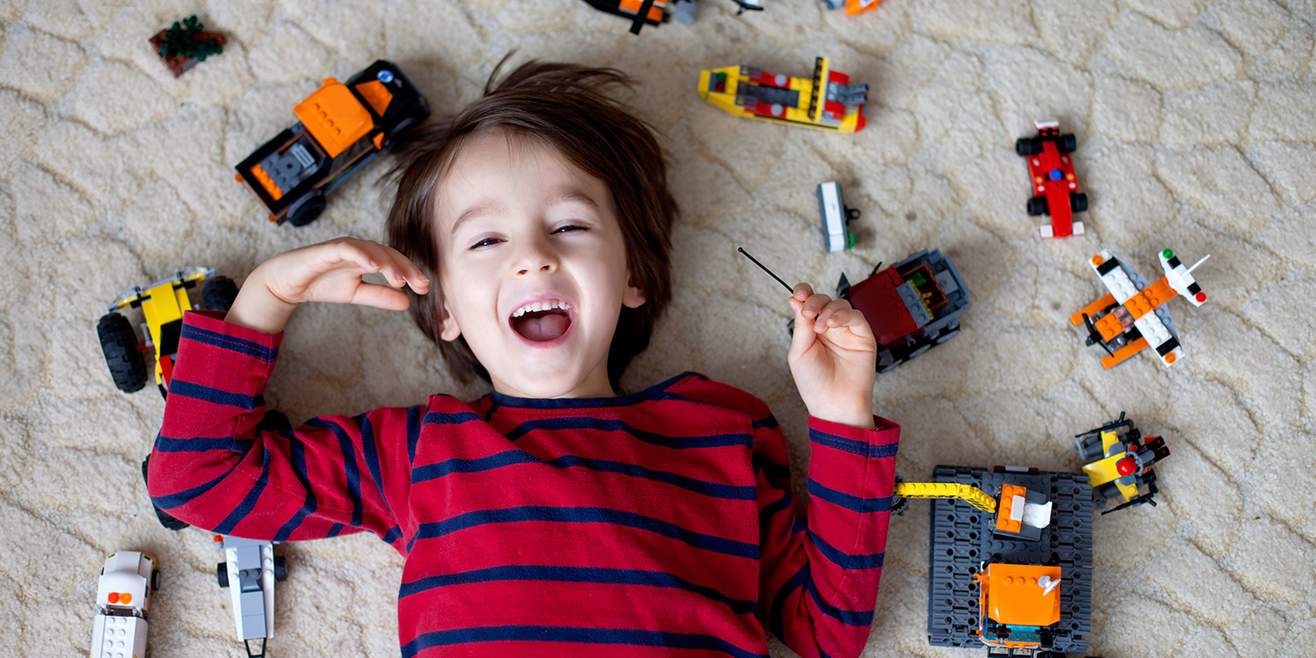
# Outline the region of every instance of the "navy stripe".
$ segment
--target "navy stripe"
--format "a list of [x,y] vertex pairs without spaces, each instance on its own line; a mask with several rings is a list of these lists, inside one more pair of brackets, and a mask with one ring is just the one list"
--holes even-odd
[[789,466],[776,463],[764,457],[756,455],[752,460],[755,467],[763,471],[765,474],[769,483],[780,488],[784,488],[789,486],[790,478],[790,470]]
[[752,613],[755,607],[755,601],[733,599],[713,588],[697,585],[677,576],[663,572],[642,570],[560,566],[509,565],[427,577],[401,585],[398,596],[402,598],[432,589],[446,586],[499,581],[539,581],[639,585],[675,588],[695,593],[713,601],[727,605],[736,614]]
[[262,467],[260,475],[244,498],[212,532],[227,535],[232,533],[237,524],[249,514],[254,508],[268,481],[270,462],[270,454],[267,449],[262,455]]
[[473,459],[454,458],[413,468],[411,472],[411,482],[415,484],[444,477],[453,473],[479,472],[498,468],[514,464],[526,463],[540,461],[533,456],[523,451],[517,450],[510,450],[484,457]]
[[842,569],[853,570],[879,568],[883,566],[884,558],[884,552],[869,554],[860,554],[854,555],[848,554],[832,546],[810,529],[809,536],[815,546],[826,559]]
[[201,328],[184,322],[180,335],[181,339],[190,340],[253,357],[266,362],[271,362],[277,357],[277,348],[270,348],[253,341]]
[[245,454],[255,442],[251,439],[239,439],[228,437],[197,437],[189,439],[182,439],[166,437],[158,435],[155,444],[155,448],[158,452],[169,453],[194,452],[203,452],[213,450],[225,450],[237,453]]
[[860,611],[847,610],[832,605],[823,600],[809,571],[805,571],[804,585],[816,605],[824,614],[845,624],[853,626],[867,627],[872,625],[874,614],[874,610]]
[[663,394],[666,389],[690,375],[699,379],[706,379],[703,375],[687,371],[676,375],[640,391],[630,394],[612,397],[568,398],[527,398],[510,396],[494,391],[487,395],[497,406],[523,407],[545,409],[604,407],[614,407],[631,405],[657,399],[676,397]]
[[164,496],[152,497],[152,501],[156,507],[167,510],[179,507],[193,500],[208,491],[230,474],[226,472],[218,476],[210,481],[187,490]]
[[490,398],[488,405],[483,414],[483,420],[488,422],[492,416],[494,412],[498,407],[498,403]]
[[739,445],[749,447],[752,443],[752,435],[740,433],[699,436],[669,436],[637,429],[620,420],[585,417],[569,417],[565,418],[547,418],[528,421],[518,425],[505,434],[508,440],[515,441],[531,431],[536,430],[593,429],[607,431],[620,431],[625,432],[644,442],[669,448],[703,448]]
[[778,420],[771,414],[763,418],[754,420],[751,423],[752,428],[756,430],[762,428],[778,428]]
[[451,414],[439,412],[429,412],[425,414],[423,421],[426,424],[462,424],[471,421],[480,420],[479,416],[472,412],[460,412]]
[[480,642],[511,641],[552,642],[665,647],[680,649],[697,649],[721,651],[737,658],[767,658],[768,654],[757,654],[740,648],[724,640],[706,635],[643,630],[549,626],[509,626],[480,627],[428,632],[401,646],[402,658],[411,658],[421,651],[433,647]]
[[338,536],[342,532],[345,527],[343,523],[334,523],[326,534],[326,537],[330,537],[330,538]]
[[804,517],[805,516],[797,515],[794,520],[791,530],[792,535],[798,534],[807,530],[807,523]]
[[761,528],[766,527],[773,516],[782,511],[790,508],[792,501],[792,493],[788,490],[783,490],[781,497],[777,500],[761,508],[759,512],[759,522]]
[[670,523],[635,513],[596,507],[568,507],[522,506],[513,508],[468,512],[443,521],[421,524],[412,540],[440,537],[461,530],[485,524],[541,521],[567,523],[604,523],[635,528],[676,539],[694,547],[739,557],[758,559],[759,551],[758,545],[692,531]]
[[398,526],[392,526],[383,536],[383,540],[387,543],[391,544],[398,540],[402,536],[402,532]]
[[412,472],[412,483],[415,484],[443,477],[458,472],[467,473],[485,471],[522,463],[538,463],[561,469],[580,467],[595,471],[615,473],[648,479],[669,484],[691,491],[714,497],[739,500],[756,500],[758,489],[754,486],[738,486],[696,479],[670,472],[655,470],[623,462],[593,459],[567,455],[548,460],[541,460],[521,450],[509,450],[482,458],[472,459],[455,458],[415,468]]
[[378,494],[391,518],[397,519],[383,488],[383,481],[379,459],[379,450],[370,420],[364,413],[354,418],[361,435],[362,450],[366,465],[374,482]]
[[303,443],[290,431],[282,432],[289,442],[291,466],[296,476],[306,491],[306,497],[303,505],[275,534],[272,541],[284,541],[299,528],[305,517],[314,512],[317,507],[317,502],[307,478],[304,449]]
[[891,500],[890,496],[878,498],[864,498],[845,493],[825,486],[810,477],[806,488],[810,495],[843,507],[855,512],[864,513],[889,511]]
[[212,403],[239,407],[245,410],[252,410],[264,403],[260,396],[250,396],[226,391],[174,378],[170,384],[168,391],[171,396],[176,394]]
[[841,437],[814,429],[810,429],[809,434],[812,441],[820,445],[870,458],[882,458],[896,456],[898,448],[898,443],[878,444]]
[[783,584],[774,596],[771,603],[769,621],[770,630],[780,639],[784,629],[782,620],[785,603],[789,596],[801,587],[806,573],[809,568],[809,563],[805,562],[795,574]]
[[353,443],[345,430],[336,423],[319,418],[314,418],[307,421],[306,425],[329,429],[336,436],[343,459],[344,472],[349,498],[352,504],[352,513],[350,525],[361,527],[363,514],[360,487],[360,474],[356,459]]
[[869,444],[869,458],[888,458],[897,456],[899,443],[890,443],[888,444]]
[[416,452],[420,434],[420,418],[421,406],[408,407],[406,414],[406,424],[408,453],[409,465],[414,465]]

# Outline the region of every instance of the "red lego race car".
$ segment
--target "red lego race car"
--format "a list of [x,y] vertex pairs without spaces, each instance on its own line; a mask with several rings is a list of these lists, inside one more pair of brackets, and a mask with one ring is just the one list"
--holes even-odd
[[1034,122],[1038,134],[1031,138],[1021,138],[1016,141],[1016,152],[1025,158],[1029,170],[1033,196],[1026,202],[1029,216],[1050,215],[1052,224],[1040,226],[1039,230],[1041,238],[1062,238],[1085,233],[1082,221],[1073,221],[1073,213],[1086,211],[1088,204],[1087,196],[1079,191],[1079,185],[1070,155],[1078,146],[1074,134],[1061,134],[1057,120]]

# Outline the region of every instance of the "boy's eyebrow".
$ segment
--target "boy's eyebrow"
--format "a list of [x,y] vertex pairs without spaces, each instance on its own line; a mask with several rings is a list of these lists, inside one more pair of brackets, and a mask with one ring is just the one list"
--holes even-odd
[[[492,199],[484,199],[462,212],[454,223],[450,231],[450,235],[454,235],[462,222],[470,218],[495,213],[503,208],[500,203]],[[570,201],[575,201],[584,204],[597,211],[600,206],[594,199],[584,192],[572,187],[567,187],[559,190],[550,197],[547,205]]]
[[454,235],[462,222],[473,217],[485,215],[494,213],[501,209],[501,205],[493,199],[485,199],[467,209],[460,214],[454,223],[449,233]]
[[549,205],[561,202],[570,201],[577,201],[589,206],[595,210],[599,210],[599,205],[594,199],[584,192],[574,187],[567,187],[559,190],[549,199]]

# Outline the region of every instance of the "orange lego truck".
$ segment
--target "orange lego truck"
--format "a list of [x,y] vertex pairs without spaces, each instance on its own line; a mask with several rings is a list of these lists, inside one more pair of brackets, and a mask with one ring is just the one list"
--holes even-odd
[[428,117],[430,110],[427,101],[393,62],[378,60],[343,83],[331,77],[325,78],[319,88],[295,107],[296,123],[262,146],[236,166],[236,180],[246,183],[268,208],[270,221],[302,226],[314,221],[326,208],[326,195],[383,150],[392,150],[403,141],[410,130]]

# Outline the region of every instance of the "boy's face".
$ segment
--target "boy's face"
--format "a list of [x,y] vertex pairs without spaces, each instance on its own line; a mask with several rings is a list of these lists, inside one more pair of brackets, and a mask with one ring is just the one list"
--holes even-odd
[[497,130],[472,135],[462,144],[449,171],[439,183],[436,226],[443,308],[442,339],[452,341],[463,335],[474,354],[490,374],[495,390],[510,395],[541,398],[613,395],[607,376],[608,353],[622,306],[637,307],[644,303],[642,291],[630,285],[623,238],[610,194],[604,183],[571,164],[551,144]]

